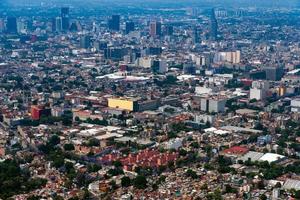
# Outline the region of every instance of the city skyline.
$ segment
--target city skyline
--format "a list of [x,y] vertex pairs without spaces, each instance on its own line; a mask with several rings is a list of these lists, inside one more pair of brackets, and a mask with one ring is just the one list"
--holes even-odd
[[[180,0],[175,2],[170,0],[163,0],[165,1],[157,0],[145,0],[142,4],[149,3],[155,6],[161,4],[164,6],[168,5],[170,6],[178,4],[187,6],[188,4],[199,5],[203,4],[204,5],[232,7],[237,6],[253,6],[251,7],[259,6],[257,7],[264,6],[262,7],[269,6],[275,7],[278,6],[285,7],[290,7],[294,6],[297,7],[300,5],[298,0],[271,0],[273,1],[265,0],[210,0]],[[1,0],[1,4],[6,4],[9,6],[15,6],[38,5],[43,5],[51,4],[59,6],[67,5],[72,6],[81,5],[82,1],[78,0],[51,0],[47,1],[39,0]],[[112,1],[104,0],[89,0],[85,1],[93,5],[118,5],[118,4],[122,6],[127,5],[140,5],[140,1],[136,0],[127,1],[125,0],[116,0]]]

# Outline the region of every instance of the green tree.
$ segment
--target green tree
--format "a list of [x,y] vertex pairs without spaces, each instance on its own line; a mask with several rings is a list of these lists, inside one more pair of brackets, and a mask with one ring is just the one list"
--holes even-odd
[[113,180],[111,181],[110,181],[109,185],[111,186],[112,190],[113,190],[117,189],[117,185],[115,181]]
[[118,161],[114,161],[113,164],[116,168],[121,168],[123,166],[121,162],[122,161],[116,160]]
[[127,176],[123,176],[121,179],[121,183],[122,187],[129,187],[131,184],[131,179]]
[[55,146],[59,144],[60,143],[60,139],[58,135],[52,135],[49,140],[49,144],[53,146]]
[[237,189],[232,187],[230,186],[232,185],[226,184],[225,187],[225,193],[237,193]]
[[300,199],[300,190],[296,190],[298,191],[295,191],[294,196],[296,199]]
[[96,164],[91,164],[87,165],[87,166],[89,174],[90,173],[99,171],[102,167],[100,165]]
[[166,176],[162,175],[161,175],[158,180],[158,182],[159,184],[166,181]]
[[198,177],[197,173],[194,171],[190,169],[189,168],[186,172],[186,176],[191,177],[193,179],[197,179]]
[[115,176],[119,175],[124,174],[124,170],[123,172],[122,168],[112,168],[114,169],[109,169],[107,173],[111,176]]
[[139,175],[134,179],[133,183],[135,188],[139,189],[143,189],[147,188],[147,181],[146,177],[142,175]]
[[64,145],[64,150],[67,151],[71,151],[75,150],[75,148],[73,144],[69,143],[68,143]]
[[88,141],[88,146],[92,147],[93,146],[99,146],[100,145],[100,141],[98,139],[92,138]]
[[198,142],[194,142],[190,144],[192,145],[191,146],[196,149],[198,149],[200,147]]

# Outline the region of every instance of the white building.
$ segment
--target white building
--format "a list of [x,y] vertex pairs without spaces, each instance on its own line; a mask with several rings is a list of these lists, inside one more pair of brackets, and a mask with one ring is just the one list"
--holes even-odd
[[147,57],[141,57],[143,58],[138,58],[136,61],[136,66],[141,67],[147,68],[151,68],[153,64],[153,58]]
[[263,155],[259,160],[260,161],[266,161],[270,163],[279,161],[284,159],[285,157],[285,156],[273,153],[267,153]]
[[63,115],[64,113],[64,109],[63,109],[59,107],[55,107],[51,108],[51,115],[55,117],[59,117]]
[[291,179],[287,179],[283,186],[284,189],[287,190],[295,189],[296,190],[300,190],[300,181],[298,180]]
[[221,98],[212,96],[210,97],[205,97],[201,98],[200,105],[200,109],[201,111],[210,112],[224,112],[225,110],[226,99],[225,98]]
[[300,112],[300,98],[296,98],[296,99],[291,100],[291,112]]
[[196,63],[197,66],[208,66],[210,63],[210,56],[208,55],[199,55],[195,56],[192,60]]
[[195,87],[195,92],[197,95],[208,94],[213,94],[211,93],[216,92],[216,89],[214,87],[210,87],[204,86],[203,87],[199,86],[197,87]]
[[182,138],[175,138],[173,139],[172,139],[165,143],[165,148],[168,149],[176,149],[176,150],[180,148],[181,146],[182,148],[182,144],[183,140]]
[[159,62],[158,66],[158,72],[160,73],[164,73],[168,71],[167,62],[164,60],[161,59],[157,61]]
[[17,23],[17,32],[21,34],[26,34],[27,32],[27,25],[25,21],[23,20],[18,20]]
[[250,99],[263,100],[266,98],[267,92],[269,89],[269,82],[267,81],[254,81],[252,84],[252,88],[250,90]]
[[279,188],[274,188],[272,191],[272,200],[278,200],[279,198],[280,191]]
[[199,123],[204,122],[202,123],[206,123],[208,122],[212,124],[213,123],[214,123],[216,117],[214,115],[200,114],[199,115],[195,115],[194,120],[195,118],[195,122]]
[[265,91],[261,89],[253,88],[251,88],[250,91],[250,99],[262,100],[265,99],[266,95]]

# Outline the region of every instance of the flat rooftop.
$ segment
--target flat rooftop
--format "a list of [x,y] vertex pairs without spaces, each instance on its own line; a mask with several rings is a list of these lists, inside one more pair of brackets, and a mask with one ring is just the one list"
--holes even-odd
[[256,133],[262,133],[262,131],[260,130],[253,129],[249,128],[246,128],[234,126],[224,126],[220,128],[220,129],[236,132],[241,132]]

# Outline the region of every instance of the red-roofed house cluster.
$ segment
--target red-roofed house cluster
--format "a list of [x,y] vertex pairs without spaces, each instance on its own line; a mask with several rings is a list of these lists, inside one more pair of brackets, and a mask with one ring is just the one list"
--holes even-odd
[[101,162],[108,163],[119,160],[122,163],[124,170],[131,171],[132,171],[137,167],[147,167],[156,168],[160,166],[164,166],[168,164],[170,162],[174,161],[178,158],[178,154],[177,152],[169,153],[170,152],[162,153],[158,152],[160,151],[147,149],[143,150],[136,154],[129,154],[128,156],[124,157],[121,156],[116,154],[110,154],[105,156],[100,159]]
[[243,155],[247,153],[248,151],[249,153],[249,149],[245,147],[239,146],[234,146],[228,149],[225,149],[225,150],[221,152],[221,154],[226,155]]

